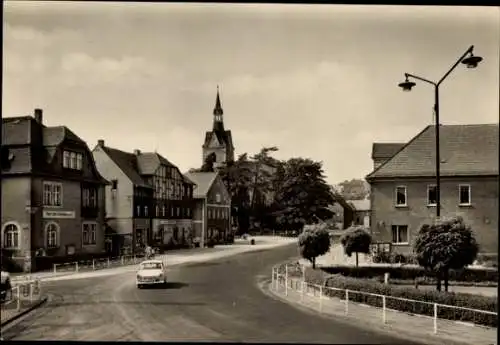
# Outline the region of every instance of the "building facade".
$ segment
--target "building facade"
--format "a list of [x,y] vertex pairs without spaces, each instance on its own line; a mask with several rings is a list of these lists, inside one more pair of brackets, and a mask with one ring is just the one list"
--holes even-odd
[[192,210],[195,204],[192,197],[194,184],[182,175],[177,167],[158,153],[142,152],[138,150],[130,153],[106,146],[104,140],[99,140],[98,145],[94,148],[93,153],[99,171],[111,181],[106,200],[107,222],[109,227],[108,242],[113,247],[119,247],[121,253],[140,251],[147,245],[162,247],[174,247],[186,244],[192,236]]
[[185,174],[187,178],[195,183],[194,197],[196,200],[193,216],[194,235],[195,239],[202,247],[206,245],[208,240],[211,239],[216,243],[223,243],[232,232],[231,221],[231,198],[221,178],[217,172],[192,172]]
[[218,167],[225,162],[234,160],[234,148],[231,131],[224,128],[223,111],[220,100],[219,89],[217,86],[217,92],[215,106],[213,112],[213,124],[212,131],[206,131],[204,143],[202,146],[202,162],[203,164],[209,155],[213,154],[215,157],[214,167]]
[[22,265],[28,270],[36,269],[38,257],[52,258],[90,254],[101,254],[104,250],[105,186],[108,182],[99,174],[91,153],[85,142],[65,126],[51,127],[43,125],[43,113],[41,109],[35,109],[34,116],[29,116],[6,118],[2,119],[3,129],[1,157],[2,161],[2,228],[2,247],[11,252],[13,260]]
[[[498,189],[499,173],[498,169],[499,141],[499,124],[487,124],[485,125],[444,125],[440,127],[441,179],[441,216],[446,217],[458,215],[463,217],[466,223],[470,225],[480,246],[480,253],[498,253]],[[366,177],[371,185],[371,227],[375,242],[390,243],[395,252],[411,252],[414,240],[421,226],[436,221],[435,152],[435,126],[428,126],[415,137],[377,167]]]
[[349,200],[348,203],[352,206],[353,212],[354,210],[353,221],[354,225],[359,225],[370,229],[371,208],[370,199],[363,199],[361,200]]

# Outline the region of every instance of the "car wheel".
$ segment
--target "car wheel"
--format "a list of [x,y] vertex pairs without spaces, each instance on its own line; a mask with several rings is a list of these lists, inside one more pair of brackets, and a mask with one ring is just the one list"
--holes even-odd
[[140,284],[138,285],[137,286],[138,289],[142,289],[143,287],[144,286]]

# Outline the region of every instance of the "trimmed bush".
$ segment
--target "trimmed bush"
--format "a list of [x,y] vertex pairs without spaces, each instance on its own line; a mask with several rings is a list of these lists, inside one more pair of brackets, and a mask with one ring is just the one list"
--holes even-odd
[[[387,285],[371,280],[351,278],[340,275],[334,275],[324,280],[324,286],[337,288],[342,290],[325,289],[325,294],[331,297],[345,299],[345,289],[350,290],[349,297],[349,301],[361,303],[377,307],[382,307],[382,298],[378,296],[356,293],[356,291],[366,292],[374,294],[390,296],[394,298],[386,298],[386,304],[387,308],[404,312],[430,316],[434,315],[434,303],[487,311],[497,312],[498,304],[497,297],[491,297],[467,294],[442,292],[429,290],[420,290],[408,287],[403,287]],[[438,307],[438,317],[444,319],[448,319],[456,321],[471,322],[492,327],[497,327],[497,316],[466,310],[452,308]],[[411,301],[407,301],[402,299],[409,299],[429,303],[418,303]]]
[[[391,278],[402,280],[414,280],[418,278],[435,278],[435,273],[418,266],[403,266],[399,267],[389,266],[363,266],[359,267],[347,266],[333,266],[329,267],[321,267],[322,270],[330,274],[340,274],[344,276],[358,278],[366,278],[383,277],[385,273],[389,273]],[[449,277],[450,281],[479,282],[498,282],[498,270],[485,268],[483,269],[471,269],[467,268],[462,270],[450,270]]]

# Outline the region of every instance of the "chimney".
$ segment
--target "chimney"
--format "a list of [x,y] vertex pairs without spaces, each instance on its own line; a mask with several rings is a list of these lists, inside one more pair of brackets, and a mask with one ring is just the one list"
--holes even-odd
[[34,109],[34,116],[36,121],[41,124],[43,123],[43,110],[38,108]]
[[105,141],[103,139],[99,139],[98,142],[98,146],[102,148],[103,147],[105,146]]
[[139,149],[135,149],[134,152],[135,155],[137,156],[141,154],[141,151]]

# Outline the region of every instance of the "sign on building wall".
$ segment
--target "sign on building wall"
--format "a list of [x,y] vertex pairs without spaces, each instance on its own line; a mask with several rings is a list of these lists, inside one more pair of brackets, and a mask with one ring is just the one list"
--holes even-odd
[[75,211],[69,211],[49,210],[44,210],[43,213],[43,218],[50,218],[67,219],[71,219],[75,218]]

